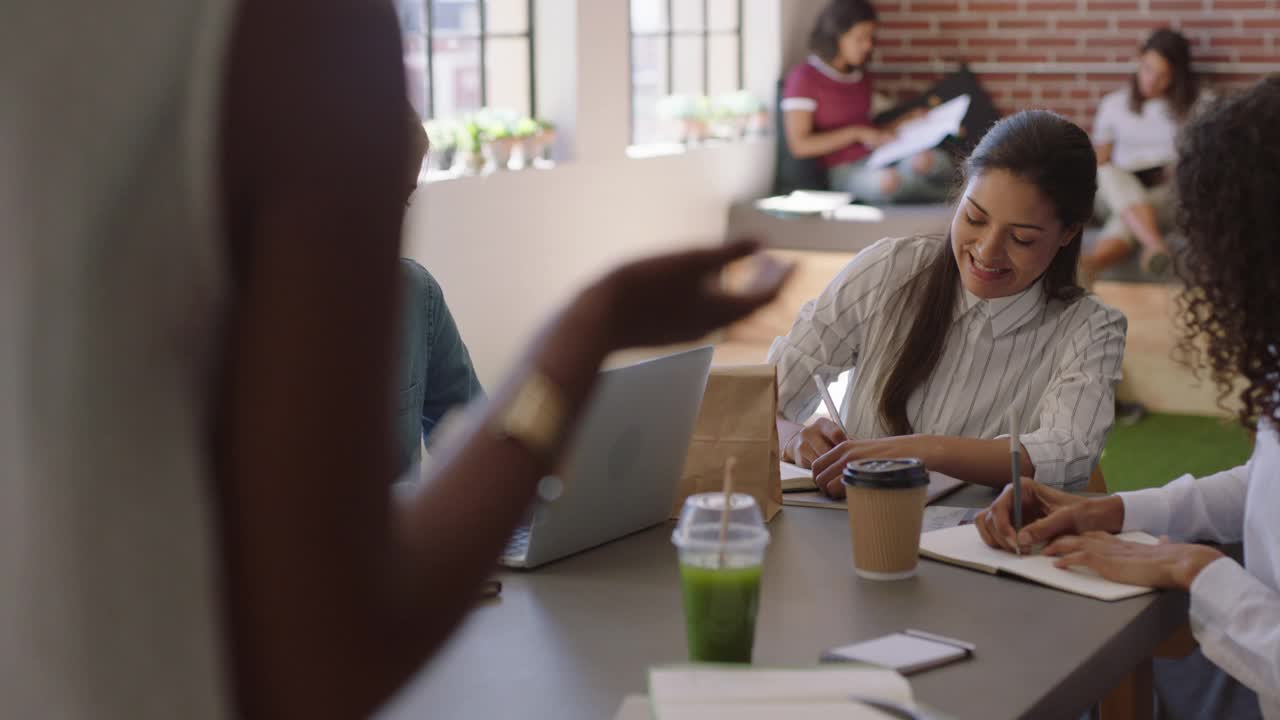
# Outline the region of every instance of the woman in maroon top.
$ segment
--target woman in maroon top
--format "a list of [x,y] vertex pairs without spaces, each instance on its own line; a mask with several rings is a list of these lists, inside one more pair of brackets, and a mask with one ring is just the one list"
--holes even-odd
[[811,54],[806,62],[792,68],[785,81],[782,104],[787,142],[792,155],[799,158],[819,158],[826,169],[832,189],[851,192],[861,201],[875,204],[940,202],[946,199],[953,183],[955,167],[948,155],[940,150],[926,151],[887,168],[872,169],[865,163],[872,149],[893,139],[896,124],[881,128],[872,123],[872,77],[865,67],[873,49],[877,15],[868,0],[832,0],[820,15],[809,39]]

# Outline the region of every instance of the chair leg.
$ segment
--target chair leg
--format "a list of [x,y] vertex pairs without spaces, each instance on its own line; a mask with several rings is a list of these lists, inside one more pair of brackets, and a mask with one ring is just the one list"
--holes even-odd
[[1127,675],[1120,682],[1099,704],[1099,720],[1151,720],[1154,716],[1152,662],[1149,658],[1144,660]]
[[1182,625],[1155,650],[1154,657],[1161,658],[1183,658],[1197,649],[1198,643],[1195,639],[1188,622]]

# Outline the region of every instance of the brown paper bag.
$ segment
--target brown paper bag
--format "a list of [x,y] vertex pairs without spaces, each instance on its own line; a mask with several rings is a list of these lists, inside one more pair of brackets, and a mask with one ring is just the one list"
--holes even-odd
[[712,368],[709,376],[699,415],[694,429],[683,475],[679,483],[672,518],[677,517],[686,498],[691,494],[722,491],[725,461],[731,456],[737,458],[734,476],[735,491],[748,493],[756,499],[766,521],[771,520],[782,507],[776,415],[777,411],[776,369],[772,364]]

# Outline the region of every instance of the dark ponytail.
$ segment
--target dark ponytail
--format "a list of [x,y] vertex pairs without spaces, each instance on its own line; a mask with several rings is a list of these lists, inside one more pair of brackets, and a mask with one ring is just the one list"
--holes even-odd
[[[1091,217],[1096,189],[1096,156],[1088,135],[1080,127],[1049,111],[1036,110],[1017,113],[996,123],[978,144],[964,166],[964,181],[991,170],[1005,170],[1036,186],[1053,204],[1062,226],[1082,225]],[[914,313],[907,334],[898,347],[895,364],[887,374],[880,393],[879,413],[882,424],[895,436],[914,433],[907,411],[908,400],[928,379],[938,366],[953,319],[960,282],[959,270],[949,236],[934,258],[905,286],[906,306]],[[1065,246],[1060,248],[1041,279],[1047,297],[1071,303],[1084,294],[1075,278],[1081,247],[1082,230]]]

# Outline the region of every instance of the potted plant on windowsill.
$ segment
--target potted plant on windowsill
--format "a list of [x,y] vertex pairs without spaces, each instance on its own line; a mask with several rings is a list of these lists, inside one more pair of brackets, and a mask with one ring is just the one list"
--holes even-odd
[[751,102],[746,124],[746,135],[754,137],[762,137],[768,134],[771,121],[769,109],[765,102],[753,94],[748,94]]
[[513,170],[518,170],[532,166],[536,154],[534,144],[539,128],[536,120],[526,117],[518,121],[512,128],[512,134],[514,141],[508,167]]
[[658,117],[666,121],[677,141],[689,145],[700,143],[707,138],[707,117],[709,108],[705,98],[699,96],[681,95],[668,95],[658,101],[656,109]]
[[446,121],[438,120],[432,120],[423,124],[428,139],[429,145],[426,161],[428,171],[448,171],[453,168],[458,144],[458,128]]
[[533,119],[536,129],[529,143],[531,162],[535,167],[545,168],[554,166],[553,151],[557,136],[554,124],[548,121],[540,119]]
[[707,113],[708,135],[712,138],[722,140],[735,140],[741,136],[741,127],[740,118],[728,100],[727,96],[720,96],[713,100]]
[[456,149],[453,169],[458,172],[469,175],[477,174],[484,167],[484,157],[482,153],[482,130],[480,124],[473,118],[469,118],[458,126],[456,136]]
[[732,128],[732,137],[739,138],[751,135],[763,135],[768,125],[768,114],[765,105],[752,92],[740,90],[719,96],[716,103]]
[[483,126],[481,133],[482,152],[485,162],[484,169],[486,173],[494,172],[508,169],[515,141],[510,128],[505,123],[498,121],[492,121]]

